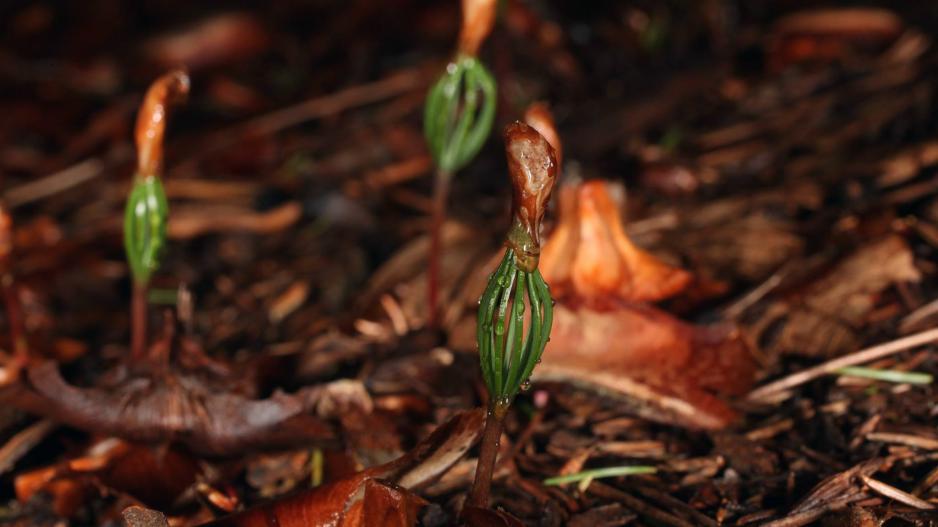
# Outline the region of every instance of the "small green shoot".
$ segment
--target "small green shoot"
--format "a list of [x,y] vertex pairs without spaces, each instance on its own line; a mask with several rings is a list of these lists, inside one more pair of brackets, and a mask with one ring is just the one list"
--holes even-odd
[[427,94],[424,111],[424,136],[436,166],[430,229],[431,237],[428,278],[428,323],[432,328],[437,324],[441,250],[441,230],[446,216],[446,204],[451,176],[471,161],[479,152],[489,135],[494,121],[497,98],[496,80],[477,57],[480,46],[492,29],[496,8],[494,0],[462,0],[462,25],[456,54]]
[[471,507],[486,508],[504,416],[518,392],[530,386],[529,379],[549,340],[553,318],[553,302],[547,285],[538,269],[540,250],[539,232],[540,224],[556,180],[558,168],[555,151],[545,138],[529,125],[517,122],[507,126],[504,133],[507,157],[513,188],[512,214],[513,224],[506,236],[506,248],[500,264],[491,276],[479,302],[477,318],[477,338],[481,371],[489,394],[488,410],[475,478],[467,504]]
[[657,473],[656,467],[650,466],[615,466],[585,470],[577,473],[544,479],[544,485],[553,486],[571,483],[587,482],[586,487],[593,479],[649,474],[653,474]]
[[922,372],[907,372],[895,370],[886,370],[873,368],[853,366],[838,369],[834,373],[838,375],[890,382],[895,383],[921,385],[928,385],[933,383],[933,375]]

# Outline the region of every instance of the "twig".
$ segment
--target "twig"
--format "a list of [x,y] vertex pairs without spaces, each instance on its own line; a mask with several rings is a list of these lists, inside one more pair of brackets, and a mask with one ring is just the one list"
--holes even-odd
[[784,276],[782,272],[776,272],[761,284],[744,295],[723,309],[723,317],[730,319],[736,319],[752,306],[781,284]]
[[14,435],[0,449],[0,474],[5,473],[11,469],[21,457],[28,453],[32,448],[46,437],[50,432],[56,428],[57,424],[49,420],[40,420]]
[[894,487],[865,475],[860,475],[861,479],[871,490],[888,498],[898,501],[911,507],[923,510],[934,510],[935,506],[924,500]]
[[[106,167],[106,163],[99,158],[95,157],[87,159],[58,172],[51,174],[40,179],[29,182],[10,189],[4,194],[3,198],[10,208],[13,208],[33,202],[69,189],[91,180],[102,174]],[[130,160],[130,155],[122,156]]]
[[843,509],[851,503],[868,497],[867,493],[859,492],[840,498],[831,500],[817,507],[789,514],[783,518],[770,522],[762,524],[762,527],[799,527],[811,524],[829,512]]
[[908,434],[877,432],[873,432],[866,435],[866,439],[870,441],[887,443],[900,444],[925,450],[938,450],[938,439]]
[[442,244],[441,237],[442,226],[446,216],[446,203],[449,190],[449,181],[452,175],[438,168],[434,183],[430,231],[431,239],[429,258],[428,285],[428,324],[430,328],[435,328],[439,319],[439,312],[438,303]]
[[615,500],[620,502],[640,515],[653,520],[662,524],[674,527],[693,527],[693,525],[683,519],[663,510],[653,506],[625,492],[600,482],[595,482],[588,488],[589,492],[598,496]]
[[648,485],[632,484],[630,487],[636,492],[666,507],[674,513],[692,522],[699,527],[719,527],[719,523],[681,500],[674,497],[667,493],[656,489]]
[[751,401],[765,401],[771,399],[775,395],[845,367],[853,366],[874,360],[912,348],[922,345],[938,341],[938,328],[930,330],[868,348],[821,364],[793,374],[753,390],[746,398]]
[[307,121],[334,115],[353,108],[379,102],[417,88],[425,84],[429,78],[428,74],[431,70],[419,67],[400,71],[380,80],[354,86],[323,96],[314,98],[255,118],[240,124],[214,132],[199,148],[198,154],[199,158],[227,147],[246,137],[266,136]]

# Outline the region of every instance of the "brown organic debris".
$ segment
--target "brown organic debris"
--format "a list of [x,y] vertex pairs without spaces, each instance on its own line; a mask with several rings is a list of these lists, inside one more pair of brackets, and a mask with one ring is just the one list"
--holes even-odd
[[325,420],[343,412],[370,411],[370,400],[361,386],[353,396],[344,384],[310,386],[290,395],[279,391],[267,399],[257,399],[251,377],[234,375],[232,366],[210,360],[189,336],[176,336],[174,321],[168,318],[163,337],[152,345],[148,355],[139,362],[120,365],[106,375],[102,384],[96,387],[75,387],[62,378],[56,363],[45,361],[28,367],[26,386],[13,386],[0,394],[0,398],[14,406],[78,428],[151,444],[183,443],[195,452],[216,456],[230,455],[248,450],[276,448],[309,443],[327,444],[335,440],[334,430]]
[[483,414],[481,410],[463,412],[450,420],[405,455],[389,463],[368,469],[331,484],[307,490],[253,509],[207,524],[213,526],[252,527],[267,527],[271,521],[282,527],[297,527],[311,525],[332,525],[355,526],[386,525],[390,527],[403,527],[416,525],[416,512],[427,503],[413,492],[431,483],[465,455],[477,440],[482,426]]
[[772,357],[778,354],[794,354],[818,357],[832,357],[858,347],[857,330],[876,306],[878,299],[888,288],[896,284],[919,282],[921,275],[913,262],[913,255],[907,243],[899,236],[891,235],[864,245],[845,258],[821,277],[783,299],[772,303],[750,328],[749,332]]

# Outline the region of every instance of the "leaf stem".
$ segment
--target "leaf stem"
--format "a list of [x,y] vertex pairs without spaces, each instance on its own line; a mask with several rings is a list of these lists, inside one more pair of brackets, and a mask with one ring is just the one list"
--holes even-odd
[[134,362],[142,360],[146,356],[147,326],[148,321],[147,310],[148,282],[135,281],[133,286],[131,304],[131,356]]
[[486,420],[481,441],[479,457],[474,480],[466,505],[473,507],[486,508],[488,505],[492,479],[498,452],[501,433],[504,419],[508,409],[508,404],[492,398],[489,403],[489,409],[486,415]]
[[449,189],[449,183],[452,174],[438,168],[434,182],[430,232],[431,238],[430,243],[428,281],[428,326],[435,329],[439,323],[439,312],[440,262],[442,255],[442,228],[446,215],[446,205]]

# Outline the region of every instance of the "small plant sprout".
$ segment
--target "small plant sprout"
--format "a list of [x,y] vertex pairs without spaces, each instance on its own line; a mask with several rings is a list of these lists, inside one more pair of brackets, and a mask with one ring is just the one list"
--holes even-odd
[[189,91],[189,77],[185,72],[177,70],[164,75],[151,84],[138,113],[135,132],[138,158],[138,164],[133,179],[133,185],[125,208],[124,229],[124,245],[133,280],[131,319],[131,356],[138,359],[145,355],[147,335],[147,302],[149,282],[152,274],[159,268],[161,256],[166,246],[168,214],[168,205],[161,178],[163,155],[163,143],[169,106],[184,101]]
[[486,507],[504,417],[515,396],[529,385],[528,380],[539,361],[550,336],[553,316],[553,300],[538,267],[540,251],[540,224],[557,177],[557,162],[554,150],[545,138],[530,126],[517,122],[507,126],[504,133],[509,171],[513,187],[512,212],[513,222],[507,236],[504,256],[481,297],[477,321],[477,338],[482,374],[489,393],[488,410],[482,440],[478,466],[468,503],[472,507]]
[[462,24],[456,56],[428,92],[424,113],[424,136],[436,166],[434,185],[428,281],[428,313],[430,325],[436,325],[440,268],[441,232],[450,180],[453,174],[462,168],[476,156],[490,133],[494,119],[496,103],[496,84],[494,78],[477,57],[480,46],[491,30],[494,23],[496,0],[462,0]]

